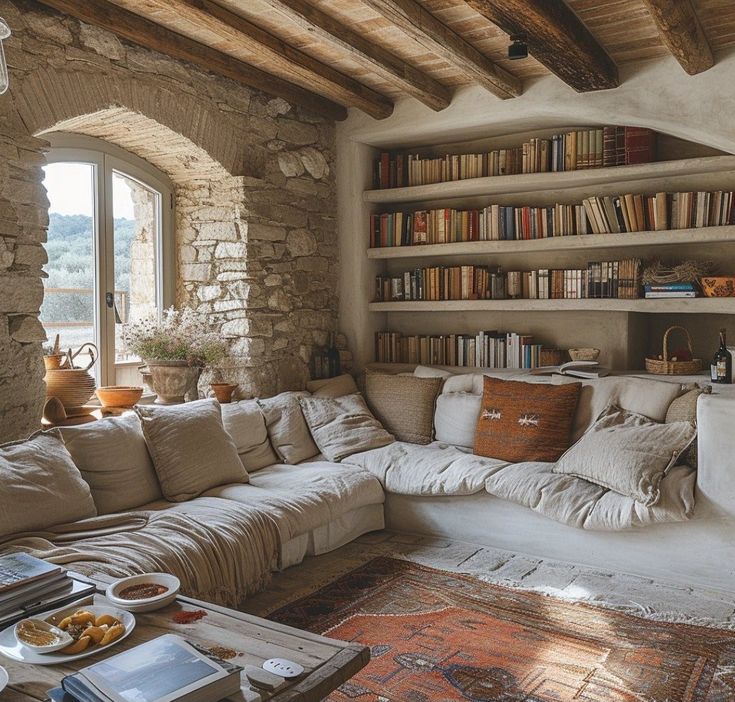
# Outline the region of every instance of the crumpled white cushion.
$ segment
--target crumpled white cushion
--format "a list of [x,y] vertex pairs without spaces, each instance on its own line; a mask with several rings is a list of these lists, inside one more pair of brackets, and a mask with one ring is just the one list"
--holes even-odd
[[222,421],[225,429],[235,444],[238,454],[243,465],[248,472],[255,471],[278,462],[278,457],[272,448],[266,427],[264,415],[256,400],[245,400],[222,405]]
[[507,462],[466,453],[455,447],[438,444],[420,445],[403,442],[396,442],[385,447],[353,455],[345,459],[343,463],[360,467],[376,476],[388,492],[406,495],[440,496],[445,495],[469,495],[482,491],[488,477],[507,464]]
[[474,446],[474,441],[478,418],[481,409],[482,395],[468,392],[441,393],[437,398],[434,419],[436,440],[451,445],[470,448]]
[[648,507],[633,499],[574,476],[553,473],[554,463],[525,462],[506,466],[492,474],[486,482],[486,491],[492,495],[526,506],[551,519],[578,528],[609,531],[617,531],[662,522],[685,521],[693,515],[695,501],[694,492],[696,472],[688,466],[682,465],[670,469],[660,484],[661,497],[656,505]]
[[309,396],[308,392],[293,392],[289,391],[270,398],[257,400],[265,416],[267,431],[272,445],[282,462],[289,464],[297,464],[318,454],[319,450],[313,440],[302,412],[299,398]]

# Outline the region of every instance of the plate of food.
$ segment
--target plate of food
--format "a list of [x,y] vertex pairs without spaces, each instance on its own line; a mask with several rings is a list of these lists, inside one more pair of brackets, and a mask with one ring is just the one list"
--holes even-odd
[[[126,638],[135,627],[135,617],[131,613],[115,607],[102,605],[79,603],[25,620],[0,632],[0,654],[13,660],[39,665],[53,665],[72,661],[93,655],[110,647]],[[64,647],[56,649],[63,643]]]

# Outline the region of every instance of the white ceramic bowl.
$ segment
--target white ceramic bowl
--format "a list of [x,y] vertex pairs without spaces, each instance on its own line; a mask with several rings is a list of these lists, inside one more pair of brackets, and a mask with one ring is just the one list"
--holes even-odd
[[[151,611],[165,607],[174,601],[180,589],[180,580],[174,576],[166,573],[149,573],[120,579],[115,581],[108,586],[105,595],[114,605],[132,612],[142,612]],[[149,583],[165,586],[168,590],[160,595],[153,597],[133,600],[120,598],[119,593],[129,587],[144,583]]]
[[[37,653],[51,653],[59,650],[73,643],[74,639],[66,632],[40,619],[29,618],[19,621],[15,626],[14,631],[16,639],[19,643]],[[52,633],[58,637],[58,642],[47,645],[36,645],[29,642],[22,637],[19,632],[28,623],[32,624],[35,628]]]

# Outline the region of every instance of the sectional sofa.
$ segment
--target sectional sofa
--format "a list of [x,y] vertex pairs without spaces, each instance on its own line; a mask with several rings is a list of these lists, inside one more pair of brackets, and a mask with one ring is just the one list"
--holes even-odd
[[[555,474],[551,463],[514,463],[473,455],[471,438],[480,408],[483,376],[467,374],[445,378],[433,412],[435,440],[426,446],[388,439],[330,462],[321,456],[300,410],[309,393],[287,393],[261,401],[249,400],[222,406],[205,399],[176,408],[154,408],[86,425],[45,433],[0,448],[0,502],[16,506],[0,516],[0,553],[21,549],[64,563],[82,572],[120,575],[157,568],[176,573],[190,594],[233,605],[266,584],[271,570],[298,564],[304,557],[334,550],[365,533],[384,528],[439,535],[539,556],[735,592],[735,397],[706,393],[697,397],[698,467],[675,465],[661,483],[661,499],[651,507],[578,478]],[[603,407],[611,403],[663,423],[673,403],[693,390],[687,385],[628,376],[585,381],[574,419],[574,439],[582,436]],[[314,388],[313,398],[355,398],[353,380],[343,378]],[[363,423],[331,439],[348,443],[364,431],[383,431]],[[565,383],[570,379],[515,374],[511,377],[524,382]],[[432,369],[416,368],[415,376],[446,375]]]

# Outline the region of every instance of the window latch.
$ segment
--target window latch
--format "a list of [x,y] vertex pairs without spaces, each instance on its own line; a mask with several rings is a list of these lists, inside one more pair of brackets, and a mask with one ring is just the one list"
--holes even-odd
[[105,296],[105,299],[107,307],[111,309],[114,307],[114,294],[111,292],[107,292]]

